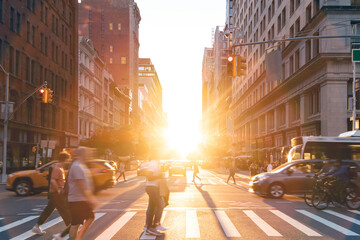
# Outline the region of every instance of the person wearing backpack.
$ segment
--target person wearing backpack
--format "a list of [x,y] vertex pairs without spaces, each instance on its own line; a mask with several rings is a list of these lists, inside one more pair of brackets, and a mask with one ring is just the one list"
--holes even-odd
[[64,186],[65,182],[65,178],[64,167],[66,161],[70,159],[70,154],[66,152],[61,152],[59,155],[59,159],[55,166],[49,169],[49,191],[48,196],[49,200],[47,205],[41,214],[36,225],[32,228],[32,232],[38,235],[42,235],[46,232],[42,230],[40,226],[48,219],[55,209],[57,209],[64,222],[67,227],[62,233],[57,236],[53,235],[55,239],[63,239],[69,232],[70,228],[71,218],[69,210],[67,206],[66,200],[62,193]]

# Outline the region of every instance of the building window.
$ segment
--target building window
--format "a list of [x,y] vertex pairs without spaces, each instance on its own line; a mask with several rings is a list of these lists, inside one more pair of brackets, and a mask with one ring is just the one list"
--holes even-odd
[[113,47],[114,46],[110,45],[110,52],[113,52]]
[[126,57],[121,57],[121,64],[126,64]]
[[320,111],[319,91],[319,89],[313,89],[309,94],[309,115],[313,115],[319,113]]
[[293,56],[290,56],[289,61],[289,73],[291,76],[294,72],[294,60]]
[[35,47],[35,30],[36,32],[35,26],[32,26],[32,32],[31,35],[32,43]]
[[[314,57],[318,55],[320,51],[319,52],[320,47],[319,49],[320,46],[319,43],[320,45],[320,40],[318,39],[314,39],[312,40],[313,42],[313,57]],[[314,33],[314,36],[319,36],[319,31],[318,31]]]
[[104,10],[102,10],[101,14],[101,18],[103,21],[105,17]]
[[109,30],[113,30],[113,23],[109,23]]
[[295,0],[290,0],[290,16],[292,16],[294,12],[294,4]]
[[20,76],[20,68],[21,62],[20,64],[21,59],[20,55],[21,57],[21,55],[19,51],[17,49],[15,56],[15,74],[18,76]]
[[306,23],[309,23],[311,21],[312,15],[311,16],[312,10],[311,3],[307,6],[306,11]]
[[307,40],[305,44],[305,58],[306,62],[307,62],[311,60],[311,40]]
[[27,101],[27,123],[31,124],[32,123],[33,115],[33,102],[31,98]]
[[17,13],[16,26],[16,31],[19,35],[20,34],[21,22],[21,15],[18,11]]
[[300,31],[300,17],[296,20],[295,25],[295,37]]
[[14,13],[15,15],[14,8],[12,7],[10,7],[10,30],[15,31],[14,26]]
[[109,63],[112,64],[113,62],[113,58],[110,58]]
[[294,36],[294,25],[290,27],[290,38],[293,38]]
[[3,1],[5,0],[0,0],[0,22],[3,22]]
[[15,48],[11,47],[9,49],[9,72],[13,74],[14,72],[14,49]]
[[118,23],[118,28],[119,32],[121,29],[121,25],[122,24]]
[[299,48],[295,53],[295,71],[297,71],[300,67],[300,55]]
[[27,21],[26,34],[26,38],[27,42],[31,43],[30,42],[30,23],[31,22]]
[[26,81],[29,82],[30,82],[30,61],[29,57],[26,57],[26,64],[25,68],[26,66],[26,72],[25,70],[26,76]]

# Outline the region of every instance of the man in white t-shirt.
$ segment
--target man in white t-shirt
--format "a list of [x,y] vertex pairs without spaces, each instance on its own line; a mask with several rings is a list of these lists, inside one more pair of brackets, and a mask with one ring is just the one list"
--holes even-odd
[[271,162],[270,162],[267,167],[267,172],[271,172],[273,170],[273,166],[272,166]]
[[[80,147],[72,153],[74,161],[70,168],[68,176],[68,184],[69,190],[68,197],[69,207],[71,215],[71,219],[70,240],[78,240],[82,239],[84,235],[87,231],[93,222],[95,217],[93,212],[95,207],[96,200],[93,194],[93,186],[91,176],[89,170],[86,165],[86,161],[90,158],[91,154],[91,149],[83,147]],[[80,231],[78,232],[81,223],[83,225]]]

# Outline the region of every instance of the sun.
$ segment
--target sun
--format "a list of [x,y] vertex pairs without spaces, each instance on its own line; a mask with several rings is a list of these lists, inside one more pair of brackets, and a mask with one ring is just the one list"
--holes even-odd
[[184,122],[177,122],[170,126],[164,130],[164,138],[169,142],[169,147],[177,151],[181,156],[185,158],[189,153],[196,150],[201,140],[201,136],[199,127],[193,124],[184,124]]

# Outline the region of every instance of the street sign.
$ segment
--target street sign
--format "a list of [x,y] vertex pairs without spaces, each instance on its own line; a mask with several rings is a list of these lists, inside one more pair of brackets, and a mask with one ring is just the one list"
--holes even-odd
[[50,140],[49,143],[49,147],[48,145],[49,149],[55,149],[56,141],[54,140]]
[[352,62],[360,62],[360,49],[352,49]]
[[46,140],[41,140],[40,144],[41,148],[47,148],[48,146],[48,141]]

